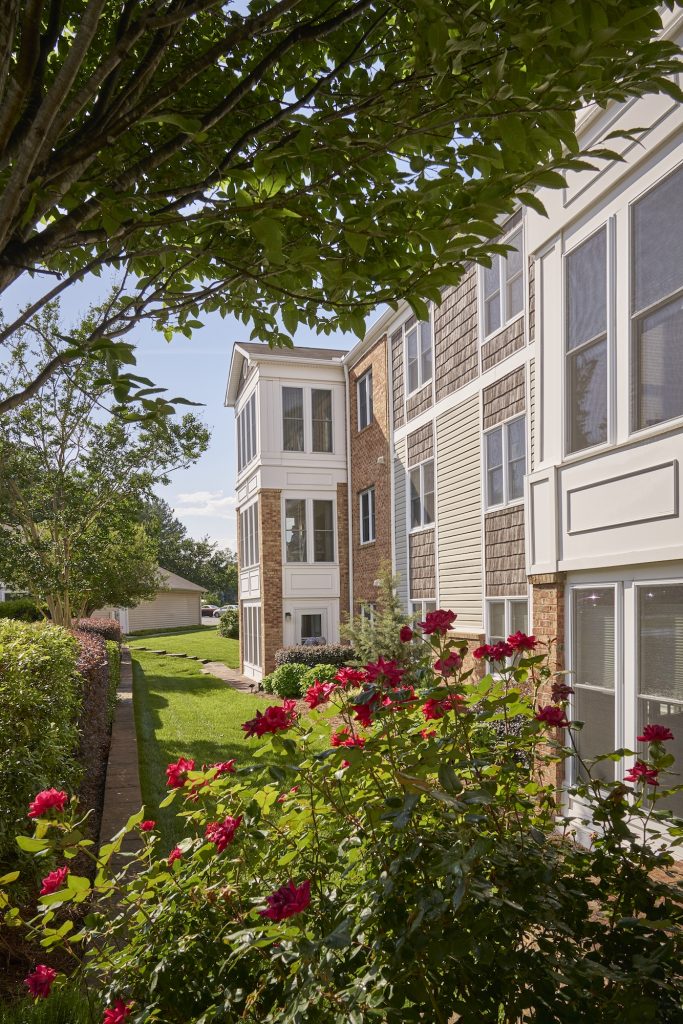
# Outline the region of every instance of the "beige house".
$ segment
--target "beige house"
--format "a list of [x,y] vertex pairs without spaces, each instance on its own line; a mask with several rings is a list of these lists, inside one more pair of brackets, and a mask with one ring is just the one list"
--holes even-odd
[[144,601],[131,608],[104,608],[93,613],[94,616],[117,618],[124,633],[133,633],[144,630],[201,625],[201,597],[205,589],[161,567],[159,572],[165,586],[153,599]]

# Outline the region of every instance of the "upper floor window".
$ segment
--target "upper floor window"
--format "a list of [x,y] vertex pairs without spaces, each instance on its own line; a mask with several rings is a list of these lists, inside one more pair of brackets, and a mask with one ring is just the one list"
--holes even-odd
[[359,496],[360,502],[360,544],[366,544],[375,540],[375,488],[371,487],[361,492]]
[[257,446],[256,419],[256,395],[254,391],[237,417],[236,425],[237,429],[238,472],[241,472],[252,460],[256,456]]
[[332,452],[332,394],[331,390],[312,389],[311,394],[312,416],[312,452],[327,453]]
[[632,427],[636,431],[683,415],[683,168],[679,168],[657,185],[632,206],[632,285]]
[[372,369],[369,369],[357,380],[358,431],[362,430],[372,422],[373,418],[373,388]]
[[432,380],[432,349],[431,326],[429,321],[416,322],[405,330],[405,345],[407,388],[407,393],[410,394]]
[[285,499],[285,561],[290,562],[309,562],[309,551],[308,536],[312,533],[313,562],[333,562],[335,554],[334,501],[325,499],[316,500],[297,499]]
[[521,313],[524,305],[523,264],[523,234],[521,227],[504,242],[513,247],[505,256],[493,255],[491,268],[483,268],[483,305],[484,337],[488,337]]
[[410,470],[411,530],[432,524],[434,520],[434,460],[429,460]]
[[282,387],[283,442],[283,449],[287,451],[304,452],[304,412],[303,389],[295,387]]
[[286,562],[307,562],[306,526],[306,499],[285,499],[285,538]]
[[239,528],[239,559],[241,568],[252,566],[258,564],[259,558],[258,515],[258,500],[245,510],[240,512]]
[[522,416],[500,425],[487,432],[485,438],[486,505],[490,507],[505,504],[523,498],[524,477],[526,472],[526,418]]
[[313,546],[315,562],[334,562],[334,503],[330,500],[313,500]]
[[571,454],[607,441],[608,411],[607,290],[607,229],[603,227],[567,255],[565,268],[566,286],[566,359],[567,417],[567,451]]

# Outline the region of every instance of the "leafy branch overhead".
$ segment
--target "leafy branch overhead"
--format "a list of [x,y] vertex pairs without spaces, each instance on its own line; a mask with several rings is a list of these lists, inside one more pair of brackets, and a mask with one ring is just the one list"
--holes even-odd
[[366,314],[380,302],[406,297],[418,314],[458,277],[467,260],[486,260],[494,250],[498,219],[517,201],[537,206],[536,186],[561,187],[561,170],[585,166],[574,135],[576,110],[657,90],[681,97],[672,77],[680,67],[678,47],[661,38],[661,10],[677,4],[599,0],[547,4],[542,0],[254,0],[245,6],[223,0],[32,0],[22,5],[13,0],[0,9],[0,292],[28,272],[47,274],[52,299],[86,275],[110,268],[134,275],[130,323],[152,317],[168,334],[191,332],[211,310],[253,321],[257,336],[284,345],[301,322],[327,332],[337,327],[362,333]]

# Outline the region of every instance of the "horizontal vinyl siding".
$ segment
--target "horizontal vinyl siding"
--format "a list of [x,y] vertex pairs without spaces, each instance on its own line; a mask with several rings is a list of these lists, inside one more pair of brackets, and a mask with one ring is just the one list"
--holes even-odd
[[394,520],[395,542],[395,559],[394,572],[399,575],[398,588],[398,595],[404,608],[407,609],[409,596],[407,526],[406,493],[407,480],[406,459],[406,443],[403,439],[396,445],[394,453]]
[[529,405],[528,412],[530,424],[530,454],[528,472],[533,471],[536,464],[536,388],[535,360],[529,361]]
[[481,442],[479,396],[473,396],[470,400],[437,418],[437,457],[438,523],[439,605],[457,612],[459,628],[482,629],[483,587],[481,497]]
[[150,601],[144,601],[129,611],[129,630],[132,632],[140,630],[197,625],[201,625],[201,616],[200,595],[195,593],[170,592],[172,593],[161,593],[154,599]]

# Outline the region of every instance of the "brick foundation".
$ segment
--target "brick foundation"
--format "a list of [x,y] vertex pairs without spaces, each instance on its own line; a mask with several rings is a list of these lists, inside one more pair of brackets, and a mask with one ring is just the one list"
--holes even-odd
[[[565,584],[566,577],[563,572],[528,577],[532,588],[533,630],[535,636],[542,642],[551,644],[550,668],[553,673],[562,672],[565,667]],[[541,773],[543,780],[552,784],[559,790],[563,783],[563,765],[551,765]],[[551,681],[539,691],[539,703],[545,704],[551,701]]]

